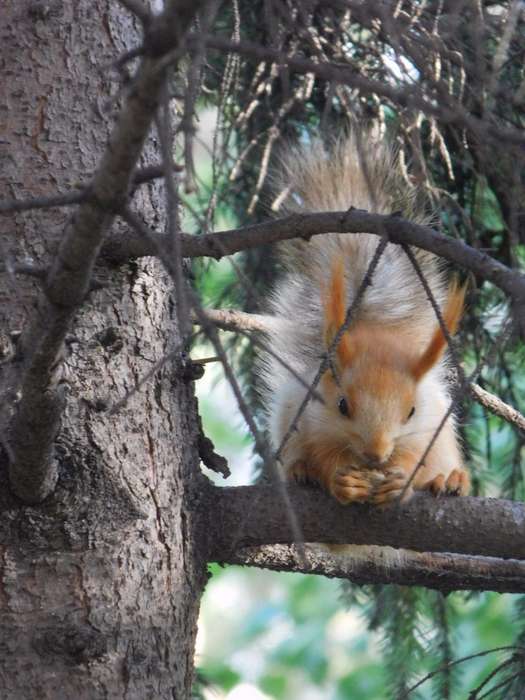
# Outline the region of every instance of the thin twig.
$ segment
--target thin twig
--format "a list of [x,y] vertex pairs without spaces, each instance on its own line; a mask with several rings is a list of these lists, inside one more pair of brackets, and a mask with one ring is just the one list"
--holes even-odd
[[166,251],[171,257],[170,269],[172,270],[176,303],[176,313],[179,331],[183,339],[190,329],[188,305],[183,278],[181,242],[180,235],[179,198],[174,175],[173,148],[173,137],[169,104],[169,99],[166,85],[164,85],[159,113],[156,120],[164,169],[165,181],[167,224]]
[[507,659],[493,669],[481,682],[478,686],[471,691],[468,696],[468,700],[479,700],[478,696],[481,690],[497,675],[505,668],[516,663],[516,659],[514,655],[511,658]]
[[[86,188],[68,193],[63,194],[51,195],[47,197],[35,197],[18,200],[10,200],[0,201],[0,214],[13,213],[38,209],[44,209],[56,207],[64,207],[71,206],[85,202],[90,199],[92,194],[90,185]],[[164,176],[164,171],[162,166],[151,165],[136,170],[131,180],[132,186],[136,186],[141,185],[150,181]],[[184,168],[179,165],[174,165],[174,170],[180,171]]]
[[29,276],[41,280],[45,279],[48,272],[47,268],[30,263],[16,262],[10,262],[8,263],[0,263],[0,273],[7,272],[10,274],[19,274]]
[[[305,380],[303,376],[298,372],[266,343],[253,335],[253,331],[269,332],[270,326],[270,321],[277,321],[271,317],[253,314],[248,314],[234,310],[224,309],[203,309],[207,318],[220,328],[242,334],[249,338],[253,344],[259,347],[271,356],[278,362],[306,389],[310,389],[310,383]],[[318,392],[314,390],[312,398],[324,404],[323,396]],[[282,331],[286,333],[285,320],[279,325],[283,325]],[[263,325],[258,319],[267,319],[267,323]]]
[[460,381],[462,387],[465,391],[467,388],[465,373],[461,364],[460,358],[457,352],[454,342],[450,335],[449,330],[443,318],[442,313],[428,282],[424,275],[413,251],[409,246],[402,244],[402,248],[409,259],[417,275],[435,314],[442,332],[448,345],[448,348]]
[[138,393],[147,382],[170,361],[176,358],[183,351],[185,343],[181,341],[173,350],[166,354],[153,364],[151,368],[137,380],[133,388],[127,391],[123,397],[108,407],[107,412],[107,416],[112,416],[119,412],[130,400],[134,396]]
[[[396,87],[380,80],[370,79],[349,65],[317,62],[309,59],[288,55],[282,50],[266,47],[247,41],[234,42],[218,37],[208,36],[205,43],[211,48],[229,52],[235,52],[253,58],[258,61],[271,61],[292,71],[303,73],[311,73],[330,82],[344,84],[368,94],[373,94],[387,98],[396,104],[418,109],[426,114],[437,118],[444,123],[458,124],[467,128],[480,137],[489,137],[493,140],[518,145],[525,144],[525,136],[517,128],[500,126],[471,114],[458,102],[434,102],[422,91],[411,85]],[[188,43],[197,40],[190,35]]]
[[0,201],[0,214],[13,213],[30,210],[75,205],[86,201],[90,195],[89,189],[87,188],[82,190],[65,194],[53,195],[46,197],[33,197],[28,199]]
[[[268,468],[275,472],[279,495],[283,502],[285,509],[298,549],[301,561],[305,562],[304,538],[288,493],[288,488],[282,471],[272,457],[271,453],[259,432],[251,412],[246,404],[238,383],[229,363],[214,325],[208,320],[204,311],[195,295],[192,292],[190,298],[193,311],[203,328],[205,333],[212,344],[223,365],[225,375],[236,398],[239,409],[245,420],[255,441],[255,446]],[[244,522],[242,518],[237,528],[238,532],[242,532]],[[256,503],[251,506],[255,507]]]
[[470,660],[476,658],[503,651],[510,651],[525,655],[525,648],[517,646],[508,646],[497,647],[479,652],[460,658],[445,666],[441,666],[428,673],[415,684],[408,689],[398,700],[404,700],[411,693],[428,680],[448,668],[452,667]]
[[504,402],[495,395],[487,391],[477,384],[470,383],[469,388],[472,397],[479,403],[493,413],[516,427],[520,430],[525,433],[525,417],[518,410]]
[[498,690],[499,690],[508,685],[514,680],[520,677],[523,677],[524,673],[521,669],[520,670],[511,675],[504,679],[502,681],[486,691],[483,695],[477,697],[477,700],[482,700]]

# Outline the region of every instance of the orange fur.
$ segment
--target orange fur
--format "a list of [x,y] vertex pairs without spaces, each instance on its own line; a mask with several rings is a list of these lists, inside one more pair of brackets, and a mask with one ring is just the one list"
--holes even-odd
[[[440,325],[439,324],[427,348],[423,354],[417,361],[411,370],[413,375],[417,382],[434,366],[441,357],[447,345],[447,341]],[[466,286],[460,287],[456,279],[449,286],[447,303],[442,313],[443,320],[448,331],[451,336],[456,332],[463,311]]]
[[[334,259],[332,266],[332,272],[328,289],[323,292],[324,299],[325,321],[324,327],[325,341],[327,348],[331,345],[345,320],[346,314],[346,300],[344,270],[342,259]],[[336,349],[336,358],[342,365],[346,365],[350,364],[352,357],[352,349],[348,338],[348,334],[344,333]]]
[[[343,333],[334,356],[333,366],[323,376],[318,389],[324,401],[309,401],[291,436],[288,430],[304,398],[304,388],[273,358],[265,358],[262,370],[272,443],[277,450],[285,435],[289,437],[281,455],[289,474],[295,478],[319,481],[339,502],[366,501],[381,505],[415,489],[465,494],[469,487],[452,415],[448,418],[429,450],[429,444],[451,401],[442,359],[447,344],[419,277],[400,247],[388,243],[349,329]],[[376,237],[363,232],[348,236],[333,233],[287,244],[283,252],[284,273],[269,303],[277,320],[269,334],[274,351],[287,357],[308,383],[315,376],[321,355],[330,347],[344,322],[351,289],[355,291],[366,274],[378,245]],[[370,137],[358,138],[352,133],[328,151],[320,142],[309,143],[306,149],[291,149],[285,161],[283,184],[291,190],[291,211],[332,211],[349,205],[381,213],[402,210],[407,218],[422,224],[428,221],[391,150]],[[443,313],[444,322],[452,335],[457,329],[463,305],[464,289],[453,283],[446,294],[443,269],[434,255],[414,248],[419,267]],[[425,459],[407,492],[407,482],[424,453]]]
[[[464,493],[468,491],[468,476],[461,467],[461,457],[457,448],[452,421],[447,423],[425,465],[419,470],[413,484],[405,490],[406,485],[428,444],[428,431],[423,430],[406,438],[396,436],[410,415],[418,383],[440,359],[446,347],[446,340],[439,326],[422,354],[418,351],[421,341],[414,343],[414,329],[408,325],[382,324],[358,321],[345,333],[337,351],[337,380],[329,370],[322,378],[321,387],[330,423],[347,422],[341,433],[328,431],[325,422],[318,424],[314,421],[298,435],[299,452],[290,472],[290,476],[318,482],[338,500],[345,503],[366,500],[382,506],[404,494],[407,499],[416,487],[438,493],[440,484],[450,484],[445,488],[448,493]],[[334,260],[329,283],[322,293],[324,312],[326,345],[330,344],[344,321],[346,310],[344,267],[340,260]],[[454,281],[450,286],[442,317],[451,335],[457,330],[463,307],[465,291]],[[345,399],[347,406],[346,416],[342,419],[337,406],[341,397]],[[365,410],[372,411],[370,415],[358,418]],[[452,473],[454,477],[450,483],[446,480]],[[445,459],[453,463],[445,468]],[[461,486],[454,488],[459,478]]]

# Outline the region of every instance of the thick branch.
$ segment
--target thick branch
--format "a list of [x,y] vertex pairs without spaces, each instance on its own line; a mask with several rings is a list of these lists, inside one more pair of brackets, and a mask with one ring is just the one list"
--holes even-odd
[[258,547],[242,548],[226,554],[220,563],[250,566],[278,571],[291,571],[323,575],[328,577],[345,579],[358,585],[375,584],[390,584],[422,586],[446,592],[457,590],[487,590],[500,592],[525,593],[525,561],[507,560],[490,557],[471,557],[457,554],[423,553],[406,550],[394,550],[397,554],[392,561],[387,562],[385,558],[392,550],[384,552],[385,548],[365,547],[361,553],[354,548],[345,554],[334,555],[318,547],[307,547],[306,552],[306,564],[302,564],[293,545],[265,545]]
[[[420,493],[407,503],[382,509],[366,505],[343,506],[320,490],[289,485],[291,503],[297,515],[305,541],[335,544],[365,544],[386,545],[423,552],[442,552],[525,560],[525,504],[506,500],[468,497],[457,498],[451,497],[437,498]],[[275,507],[279,503],[275,486],[260,486],[225,488],[208,487],[202,494],[202,507],[210,519],[211,559],[220,561],[229,557],[230,553],[242,547],[272,544],[292,544],[293,538],[286,514],[281,507]],[[242,532],[238,527],[242,521]]]
[[[8,451],[10,482],[14,492],[28,503],[40,502],[51,492],[56,481],[56,468],[52,456],[53,442],[58,430],[64,394],[58,390],[61,347],[71,320],[83,302],[89,289],[93,268],[105,235],[111,226],[117,211],[122,207],[128,193],[132,176],[157,107],[160,91],[165,79],[165,71],[158,69],[158,58],[146,56],[142,61],[99,166],[90,185],[90,198],[82,203],[63,235],[58,252],[50,270],[42,293],[39,298],[35,315],[19,342],[24,360],[19,388],[20,398],[10,428]],[[166,10],[151,23],[151,31],[156,38],[169,33],[171,41],[180,41],[199,7],[199,1],[181,0],[167,3]],[[155,57],[161,53],[155,45]]]

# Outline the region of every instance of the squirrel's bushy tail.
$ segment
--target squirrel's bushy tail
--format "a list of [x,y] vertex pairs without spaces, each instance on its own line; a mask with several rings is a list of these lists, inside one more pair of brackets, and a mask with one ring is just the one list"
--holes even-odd
[[289,213],[301,211],[331,211],[346,210],[351,207],[384,214],[400,211],[409,220],[421,222],[429,220],[419,200],[417,189],[410,184],[409,177],[404,171],[396,149],[374,136],[372,132],[360,132],[353,130],[327,146],[320,139],[313,139],[303,145],[288,147],[281,155],[279,168],[274,178],[274,186],[277,196],[272,207],[280,213]]
[[[400,213],[403,217],[416,223],[427,224],[432,220],[425,207],[421,193],[412,184],[395,148],[375,136],[371,131],[361,132],[352,129],[344,136],[327,145],[317,138],[302,145],[288,147],[281,155],[279,168],[274,176],[275,198],[272,208],[280,214],[290,214],[299,212],[346,211],[351,207],[381,214]],[[351,265],[351,277],[359,283],[366,271],[378,242],[377,236],[366,234],[331,234],[312,238],[310,242],[298,239],[280,244],[281,262],[291,272],[300,272],[318,282],[335,258],[344,257],[346,270]],[[435,256],[420,250],[413,251],[425,274],[431,281],[437,281],[439,265]],[[404,272],[408,267],[399,260],[405,255],[398,246],[388,246],[385,260],[393,261],[395,269],[402,267]],[[382,281],[390,286],[399,283],[399,276],[395,274],[391,281],[383,275]]]
[[[402,167],[394,149],[367,133],[361,135],[354,131],[329,146],[315,139],[298,147],[289,147],[281,158],[281,166],[274,178],[276,197],[281,203],[278,213],[326,211],[345,211],[351,207],[384,214],[399,212],[406,218],[419,223],[428,223],[430,219],[421,203],[421,199]],[[341,261],[344,277],[345,305],[351,304],[366,273],[379,241],[378,236],[366,233],[350,234],[335,234],[316,235],[309,241],[298,239],[280,245],[281,262],[286,272],[278,283],[270,300],[270,311],[278,318],[291,322],[295,329],[291,343],[306,362],[320,354],[323,322],[321,294],[327,284],[335,261]],[[420,280],[404,250],[398,245],[388,243],[354,319],[361,319],[376,323],[403,326],[418,345],[427,342],[434,330],[436,319]],[[414,255],[439,305],[446,300],[447,279],[438,258],[427,252],[413,248]],[[290,348],[275,337],[279,349],[290,355]]]

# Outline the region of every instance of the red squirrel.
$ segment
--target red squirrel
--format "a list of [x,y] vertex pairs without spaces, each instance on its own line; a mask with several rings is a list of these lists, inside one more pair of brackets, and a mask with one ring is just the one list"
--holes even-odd
[[[409,498],[415,489],[458,495],[469,493],[469,476],[464,467],[453,416],[449,417],[411,482],[412,475],[450,404],[444,356],[447,342],[423,286],[403,248],[389,242],[350,325],[337,346],[331,366],[322,376],[318,389],[322,401],[311,399],[281,453],[288,478],[317,481],[341,503],[366,502],[383,505],[401,497]],[[377,235],[361,234],[329,234],[283,244],[281,258],[285,272],[272,294],[270,305],[274,318],[269,331],[271,347],[308,383],[313,379],[357,292],[379,241]],[[281,185],[289,191],[286,213],[346,210],[351,206],[382,214],[400,210],[405,217],[422,224],[429,222],[417,204],[417,193],[408,183],[392,149],[376,141],[351,134],[328,151],[319,141],[289,152],[283,163]],[[262,370],[272,446],[277,450],[296,415],[307,390],[275,357],[266,357]],[[413,253],[439,306],[450,335],[454,334],[461,318],[465,290],[453,282],[449,285],[438,257],[414,247]]]

